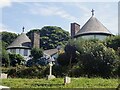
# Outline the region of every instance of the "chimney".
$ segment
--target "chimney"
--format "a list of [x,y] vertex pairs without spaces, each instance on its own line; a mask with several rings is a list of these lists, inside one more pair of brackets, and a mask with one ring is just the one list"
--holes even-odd
[[40,48],[40,33],[38,32],[33,32],[31,36],[33,37],[31,39],[32,43],[32,47],[35,48]]
[[80,29],[80,25],[76,23],[71,23],[71,37],[73,38]]

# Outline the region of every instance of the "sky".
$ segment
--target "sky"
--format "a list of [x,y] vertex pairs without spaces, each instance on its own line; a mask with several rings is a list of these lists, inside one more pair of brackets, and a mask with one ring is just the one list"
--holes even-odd
[[118,34],[118,1],[116,0],[114,2],[110,0],[104,0],[107,2],[101,1],[98,0],[97,2],[94,0],[87,0],[82,1],[76,0],[68,0],[70,1],[64,0],[64,1],[62,0],[58,2],[54,0],[49,0],[49,2],[46,0],[42,1],[44,0],[27,0],[23,2],[23,0],[12,1],[10,0],[1,0],[0,5],[0,22],[0,30],[3,31],[13,32],[19,34],[22,32],[22,28],[24,25],[25,29],[25,32],[27,32],[31,30],[32,29],[40,29],[45,26],[56,26],[60,27],[65,30],[70,32],[70,23],[76,22],[76,23],[80,24],[80,28],[86,23],[88,19],[92,16],[91,11],[93,8],[95,11],[95,15],[94,15],[110,32],[114,34]]

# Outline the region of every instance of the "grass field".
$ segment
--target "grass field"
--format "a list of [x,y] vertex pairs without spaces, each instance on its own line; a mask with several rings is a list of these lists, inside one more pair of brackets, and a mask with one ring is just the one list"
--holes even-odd
[[2,79],[2,85],[11,87],[12,88],[116,88],[118,85],[118,79],[110,79],[94,78],[86,78],[80,77],[82,78],[73,78],[71,79],[71,83],[66,85],[64,85],[64,79],[62,78],[58,78],[50,80],[42,79],[22,79],[20,78],[12,79],[8,78],[10,79]]

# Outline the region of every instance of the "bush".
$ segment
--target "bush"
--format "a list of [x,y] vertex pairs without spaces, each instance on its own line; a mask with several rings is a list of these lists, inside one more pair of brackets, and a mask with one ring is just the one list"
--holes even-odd
[[84,74],[83,67],[81,64],[81,62],[79,62],[73,66],[70,70],[69,72],[68,72],[71,77],[75,77],[86,76],[86,74]]
[[48,74],[49,69],[47,65],[46,67],[44,66],[35,66],[29,67],[21,66],[17,66],[17,67],[9,69],[7,72],[9,77],[16,78],[42,78],[47,76],[45,75],[49,75]]
[[11,69],[15,68],[16,67],[1,67],[1,71],[4,73],[7,73],[8,75],[8,71]]
[[117,36],[113,36],[107,37],[104,41],[105,45],[108,47],[112,48],[117,51],[118,49],[119,46],[120,48],[120,35],[115,35]]
[[9,54],[10,61],[10,65],[14,67],[17,65],[21,65],[24,64],[25,61],[23,57],[19,54]]
[[61,77],[68,76],[68,73],[70,69],[70,67],[68,66],[55,65],[53,67],[53,75],[55,75],[57,77]]
[[66,53],[62,53],[61,55],[60,53],[57,59],[58,64],[64,66],[69,65],[69,60],[70,62],[68,55],[67,57]]

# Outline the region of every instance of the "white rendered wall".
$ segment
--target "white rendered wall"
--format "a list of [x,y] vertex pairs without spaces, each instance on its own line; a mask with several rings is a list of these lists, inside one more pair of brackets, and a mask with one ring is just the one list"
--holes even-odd
[[[14,49],[16,51],[15,54],[19,54],[25,58],[25,60],[28,60],[30,55],[31,55],[31,50],[29,49]],[[27,56],[24,56],[24,50],[28,50],[28,52]],[[10,51],[14,50],[13,49],[10,49],[6,50],[10,53],[14,53]]]

